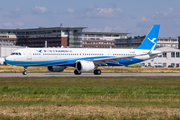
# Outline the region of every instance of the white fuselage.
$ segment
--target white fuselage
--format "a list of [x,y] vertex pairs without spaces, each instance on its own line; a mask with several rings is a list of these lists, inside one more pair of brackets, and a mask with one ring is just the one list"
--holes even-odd
[[[158,51],[153,51],[152,55],[146,54],[150,51],[149,50],[131,49],[95,49],[77,48],[27,48],[23,49],[20,49],[13,52],[14,54],[15,55],[11,55],[6,58],[6,62],[13,65],[26,66],[51,66],[56,65],[73,66],[76,61],[81,60],[92,60],[106,58],[122,57],[135,56],[132,60],[116,60],[122,65],[126,65],[133,64],[139,62],[156,57],[157,55],[157,53],[161,53]],[[154,56],[153,53],[156,54]],[[114,63],[113,66],[115,65]]]

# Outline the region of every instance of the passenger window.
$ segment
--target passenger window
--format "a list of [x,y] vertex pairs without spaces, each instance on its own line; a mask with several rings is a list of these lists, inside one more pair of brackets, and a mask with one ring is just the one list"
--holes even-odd
[[21,53],[18,54],[21,55]]
[[15,54],[18,55],[18,53]]

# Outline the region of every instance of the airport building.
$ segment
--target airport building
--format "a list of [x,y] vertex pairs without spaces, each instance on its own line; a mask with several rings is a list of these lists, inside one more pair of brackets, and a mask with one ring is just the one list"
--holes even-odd
[[[143,41],[145,37],[139,37],[135,38],[121,39],[116,39],[115,42],[115,47],[138,47]],[[178,48],[180,39],[179,40],[178,42],[178,38],[158,38],[157,45],[157,47],[167,47]]]
[[109,32],[83,32],[82,35],[82,47],[115,47],[115,40],[119,39],[123,39],[127,41],[128,35],[129,34],[131,33],[125,33]]
[[155,67],[155,66],[170,67],[180,67],[180,50],[175,48],[169,47],[161,47],[156,49],[159,51],[163,51],[162,55],[160,55],[157,57],[153,59],[145,61],[141,63],[143,67],[144,66]]
[[157,45],[157,47],[169,47],[178,48],[178,42],[179,44],[178,39],[179,38],[172,38],[168,37],[170,38],[158,38]]
[[[108,32],[83,32],[83,29],[87,28],[85,27],[52,27],[48,28],[42,27],[38,27],[40,28],[28,29],[0,29],[0,45],[2,46],[6,44],[6,45],[10,46],[14,45],[18,46],[37,47],[45,47],[45,41],[47,41],[46,47],[51,47],[62,47],[60,46],[73,48],[88,47],[136,47],[140,45],[144,39],[144,35],[143,37],[128,38],[128,34],[131,34],[129,33]],[[180,47],[178,40],[179,42],[180,40],[180,36],[179,39],[175,38],[159,38],[157,43],[157,47],[163,47],[167,46],[176,48]]]
[[145,38],[130,38],[126,39],[116,39],[115,42],[115,47],[137,47],[141,44],[144,39]]
[[53,27],[49,28],[39,27],[40,28],[28,29],[0,29],[0,43],[7,43],[12,44],[18,46],[37,47],[44,47],[45,45],[45,41],[47,41],[47,47],[62,47],[60,46],[69,47],[75,47],[77,48],[82,47],[82,40],[81,35],[82,37],[82,30],[87,27]]

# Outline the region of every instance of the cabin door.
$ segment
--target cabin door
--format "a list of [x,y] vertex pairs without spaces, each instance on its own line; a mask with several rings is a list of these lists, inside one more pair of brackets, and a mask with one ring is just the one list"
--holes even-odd
[[32,54],[30,50],[27,50],[27,60],[30,61],[32,60]]

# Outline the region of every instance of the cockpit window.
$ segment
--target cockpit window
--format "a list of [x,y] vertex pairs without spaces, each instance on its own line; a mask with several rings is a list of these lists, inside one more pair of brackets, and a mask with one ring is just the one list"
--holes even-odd
[[12,55],[21,55],[21,53],[14,52],[12,53],[10,54]]

